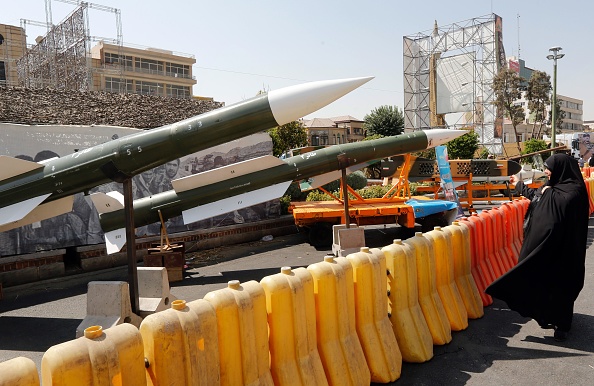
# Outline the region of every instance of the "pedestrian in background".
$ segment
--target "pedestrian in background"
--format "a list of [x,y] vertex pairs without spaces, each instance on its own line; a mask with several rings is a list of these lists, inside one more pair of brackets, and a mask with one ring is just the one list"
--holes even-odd
[[542,187],[534,190],[527,187],[513,175],[510,181],[516,185],[516,190],[531,201],[524,220],[524,238],[517,266],[493,282],[486,290],[489,295],[505,301],[511,309],[526,317],[536,320],[542,328],[555,330],[554,338],[559,341],[565,340],[572,323],[574,303],[584,284],[586,249],[589,213],[589,201],[583,178],[576,160],[565,154],[554,154],[545,161],[545,172],[549,181]]

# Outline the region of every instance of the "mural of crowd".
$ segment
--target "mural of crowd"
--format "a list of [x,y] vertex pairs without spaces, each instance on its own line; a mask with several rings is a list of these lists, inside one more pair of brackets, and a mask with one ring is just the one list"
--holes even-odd
[[[0,233],[0,256],[6,256],[74,246],[100,244],[104,242],[98,214],[89,197],[81,193],[76,195],[72,212],[19,228]],[[260,156],[272,154],[272,143],[268,134],[260,133],[177,159],[135,176],[132,180],[134,199],[145,197],[172,189],[172,180]],[[48,127],[40,126],[20,127],[15,130],[1,124],[2,128],[0,136],[0,151],[7,155],[36,162],[73,153],[79,149],[108,141],[137,131],[134,129],[107,127],[102,130],[94,128],[90,133],[88,127]],[[278,199],[190,224],[184,225],[181,216],[167,220],[165,224],[168,233],[172,233],[225,226],[280,216],[280,204]],[[140,237],[160,234],[160,223],[137,227],[136,235]],[[122,185],[114,182],[94,188],[90,193],[97,191],[107,192],[116,190],[122,193]]]

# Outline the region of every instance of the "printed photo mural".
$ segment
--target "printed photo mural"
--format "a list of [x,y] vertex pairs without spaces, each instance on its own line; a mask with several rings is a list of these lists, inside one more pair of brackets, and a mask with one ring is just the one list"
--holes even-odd
[[[100,226],[98,214],[89,197],[81,193],[76,195],[72,212],[15,229],[0,233],[0,256],[6,256],[69,247],[104,243],[102,230]],[[56,157],[64,156],[86,148],[137,132],[137,129],[103,126],[35,126],[8,124],[0,124],[0,150],[5,155],[37,162]],[[260,133],[180,158],[133,177],[133,193],[135,199],[166,191],[172,189],[171,180],[257,157],[272,154],[272,142],[267,133]],[[280,203],[277,199],[184,226],[181,216],[165,221],[168,234],[252,222],[280,216]],[[160,235],[160,222],[135,228],[138,237]],[[93,189],[88,193],[98,191],[107,192],[116,190],[123,193],[121,184],[113,182]]]

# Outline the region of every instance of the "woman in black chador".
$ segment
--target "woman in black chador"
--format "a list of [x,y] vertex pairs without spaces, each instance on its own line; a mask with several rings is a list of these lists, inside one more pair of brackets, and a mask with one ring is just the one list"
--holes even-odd
[[548,177],[548,182],[539,189],[529,189],[513,175],[512,182],[516,183],[516,190],[531,200],[524,222],[524,238],[517,266],[493,282],[486,290],[489,295],[505,301],[511,309],[516,311],[523,316],[535,319],[542,328],[555,328],[555,340],[565,340],[571,327],[574,303],[584,284],[585,268],[585,260],[589,212],[589,201],[584,181],[576,160],[565,154],[555,154],[545,161],[545,173]]

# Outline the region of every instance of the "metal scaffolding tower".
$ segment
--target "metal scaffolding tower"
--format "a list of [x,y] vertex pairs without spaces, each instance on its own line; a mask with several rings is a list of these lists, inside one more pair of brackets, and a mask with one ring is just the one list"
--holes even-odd
[[[93,73],[98,70],[93,68],[90,52],[91,42],[100,41],[106,41],[122,47],[123,43],[120,10],[86,2],[74,0],[56,0],[64,3],[78,5],[60,24],[52,25],[52,19],[51,0],[46,0],[46,23],[21,19],[21,28],[26,31],[26,25],[47,26],[47,33],[42,37],[36,40],[37,44],[23,50],[26,54],[17,61],[17,68],[19,83],[25,87],[36,88],[49,87],[59,89],[71,89],[85,91],[93,89]],[[91,36],[89,28],[89,20],[88,9],[94,9],[114,13],[116,19],[117,39]]]
[[[474,129],[479,135],[480,143],[492,153],[502,154],[502,122],[493,103],[495,96],[491,86],[494,77],[506,62],[502,39],[501,19],[495,13],[442,27],[435,26],[433,30],[403,37],[404,106],[405,130],[419,130],[428,129],[444,124],[450,127],[462,127]],[[448,117],[441,117],[437,114],[436,101],[440,91],[435,79],[435,69],[443,59],[461,54],[470,54],[473,58],[473,76],[470,94],[472,108],[470,112],[460,115],[455,122],[448,122]]]

